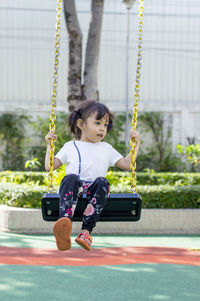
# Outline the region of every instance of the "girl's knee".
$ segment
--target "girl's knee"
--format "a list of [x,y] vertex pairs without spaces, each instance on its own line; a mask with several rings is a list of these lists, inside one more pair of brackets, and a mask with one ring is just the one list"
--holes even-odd
[[80,183],[79,177],[75,174],[70,174],[68,175],[67,175],[63,178],[60,186],[59,193],[65,192],[67,188],[68,189],[72,190],[74,189],[78,189],[79,185],[80,187],[79,181]]
[[109,187],[110,184],[109,184],[108,180],[104,177],[99,177],[95,179],[95,182],[99,184],[98,185]]
[[66,175],[63,179],[62,182],[67,182],[74,183],[79,182],[79,178],[78,175],[74,174],[70,174]]

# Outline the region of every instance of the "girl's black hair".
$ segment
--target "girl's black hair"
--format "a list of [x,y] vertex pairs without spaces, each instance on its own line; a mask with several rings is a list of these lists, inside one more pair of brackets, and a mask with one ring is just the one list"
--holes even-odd
[[76,139],[80,140],[81,138],[81,130],[77,125],[77,119],[82,119],[84,123],[88,117],[93,113],[97,113],[96,117],[98,121],[99,120],[101,119],[107,114],[109,117],[109,123],[107,129],[107,133],[112,129],[113,123],[113,116],[109,109],[103,104],[95,101],[89,100],[85,100],[78,105],[74,111],[75,112],[70,113],[69,117],[68,118],[68,124],[71,131],[74,135]]

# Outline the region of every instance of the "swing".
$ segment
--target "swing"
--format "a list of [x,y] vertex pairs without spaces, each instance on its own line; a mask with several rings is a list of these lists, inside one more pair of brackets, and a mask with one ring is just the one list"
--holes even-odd
[[[137,221],[140,219],[141,211],[141,196],[137,193],[136,180],[136,173],[135,175],[136,164],[135,160],[136,156],[135,149],[136,144],[134,139],[130,141],[131,149],[130,154],[132,161],[130,166],[132,171],[131,174],[132,180],[131,193],[122,193],[110,194],[110,196],[98,221]],[[49,148],[50,155],[49,162],[49,192],[44,194],[41,201],[42,216],[45,221],[55,221],[59,219],[59,194],[54,192],[53,183],[54,153],[55,147],[52,139]],[[62,0],[57,0],[57,14],[56,31],[55,54],[54,64],[53,85],[53,90],[51,107],[50,124],[49,129],[55,131],[56,109],[56,103],[57,85],[59,56],[60,40],[60,31],[61,9]],[[138,30],[138,47],[136,77],[135,90],[135,94],[134,96],[135,100],[133,112],[132,125],[133,130],[136,130],[137,122],[138,102],[140,98],[139,94],[140,86],[140,76],[142,53],[142,38],[143,16],[143,4],[144,0],[139,0]],[[82,195],[78,200],[77,206],[74,214],[73,221],[82,221],[82,216],[86,206],[86,195]]]

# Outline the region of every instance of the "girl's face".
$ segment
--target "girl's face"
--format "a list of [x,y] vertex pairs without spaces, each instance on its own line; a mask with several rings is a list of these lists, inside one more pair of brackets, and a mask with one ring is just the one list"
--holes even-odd
[[96,119],[97,113],[93,113],[84,121],[80,119],[77,122],[77,126],[81,129],[82,133],[80,141],[81,140],[82,141],[94,143],[100,142],[104,138],[107,133],[107,129],[109,122],[109,117],[106,113],[102,119],[98,120]]

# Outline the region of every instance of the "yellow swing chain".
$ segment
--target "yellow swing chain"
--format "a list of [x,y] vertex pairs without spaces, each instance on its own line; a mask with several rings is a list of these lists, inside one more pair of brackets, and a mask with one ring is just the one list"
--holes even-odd
[[[57,5],[56,26],[55,47],[54,67],[53,78],[53,90],[51,98],[51,109],[50,120],[51,122],[49,126],[49,130],[55,132],[56,109],[56,98],[57,94],[58,78],[58,73],[59,57],[60,41],[61,11],[62,4],[62,0],[57,0]],[[48,189],[49,187],[49,192],[53,192],[53,184],[54,178],[53,174],[54,164],[54,154],[55,148],[53,139],[51,139],[51,143],[49,147],[49,154],[50,152],[49,161],[49,174],[48,178],[49,180],[49,184]]]
[[[134,103],[133,110],[132,125],[132,129],[136,131],[137,123],[138,102],[140,99],[140,94],[139,96],[140,88],[140,78],[141,72],[142,52],[142,34],[143,22],[144,0],[139,0],[139,4],[138,25],[138,39],[137,56],[137,60],[136,79],[135,86]],[[137,193],[136,178],[135,170],[136,168],[136,153],[135,149],[136,145],[135,138],[130,141],[131,148],[130,155],[131,159],[131,163],[130,166],[132,171],[131,174],[132,179],[131,192],[133,193]]]

